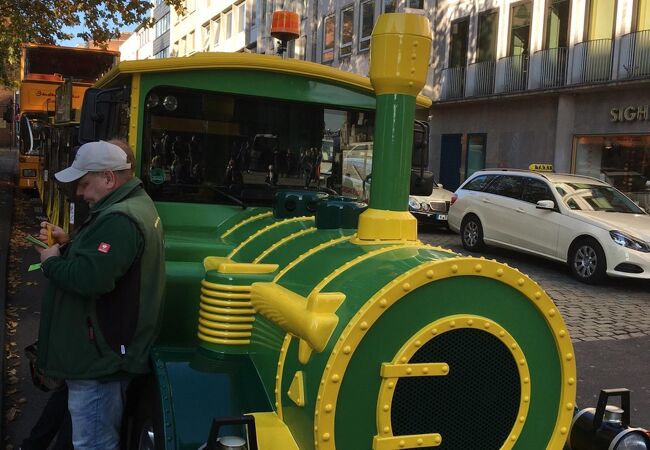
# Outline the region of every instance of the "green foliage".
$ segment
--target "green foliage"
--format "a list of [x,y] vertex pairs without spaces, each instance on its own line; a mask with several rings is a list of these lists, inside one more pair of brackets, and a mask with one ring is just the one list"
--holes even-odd
[[[151,26],[150,10],[153,5],[151,1],[140,0],[0,0],[0,17],[2,21],[0,28],[0,85],[15,86],[17,82],[20,59],[20,44],[24,42],[47,44],[54,44],[58,40],[62,40],[79,37],[85,40],[93,40],[100,45],[115,37],[119,36],[121,28],[127,25],[143,23],[147,26]],[[183,10],[183,0],[164,0],[179,12]],[[83,31],[73,35],[63,31],[79,25]]]

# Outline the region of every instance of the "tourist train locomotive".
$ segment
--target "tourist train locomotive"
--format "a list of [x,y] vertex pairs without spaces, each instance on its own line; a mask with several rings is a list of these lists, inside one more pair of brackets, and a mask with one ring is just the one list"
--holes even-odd
[[[121,135],[137,150],[137,171],[157,204],[165,229],[167,283],[161,336],[152,351],[152,376],[137,381],[130,390],[124,430],[127,448],[187,449],[212,448],[276,450],[501,449],[561,449],[569,436],[574,415],[577,377],[573,350],[564,320],[548,295],[524,273],[492,260],[465,257],[418,241],[416,220],[408,211],[414,116],[419,93],[425,81],[431,46],[430,26],[422,15],[388,14],[380,16],[372,37],[371,87],[366,79],[318,65],[260,55],[200,55],[169,61],[123,62],[86,94],[79,134],[81,142]],[[369,206],[318,187],[313,150],[335,129],[343,147],[375,138]],[[304,175],[308,189],[294,186]],[[330,176],[335,176],[337,159],[333,157]]]

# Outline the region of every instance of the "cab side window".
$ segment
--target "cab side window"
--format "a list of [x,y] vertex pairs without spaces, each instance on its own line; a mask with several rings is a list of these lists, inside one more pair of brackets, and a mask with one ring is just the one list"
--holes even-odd
[[527,202],[535,204],[539,201],[544,200],[551,200],[555,202],[556,200],[547,184],[540,180],[536,179],[528,178],[525,184],[522,199]]
[[503,196],[516,199],[520,199],[522,194],[524,177],[514,176],[500,176],[488,186],[485,192]]
[[495,177],[495,175],[480,175],[475,178],[466,184],[463,189],[467,190],[476,191],[483,191],[490,183]]

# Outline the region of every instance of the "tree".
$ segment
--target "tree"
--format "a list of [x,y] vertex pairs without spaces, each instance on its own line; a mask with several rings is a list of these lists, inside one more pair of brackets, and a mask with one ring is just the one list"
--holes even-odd
[[[153,5],[151,1],[141,0],[0,0],[0,18],[2,25],[0,29],[0,84],[13,87],[17,83],[20,58],[20,44],[24,42],[53,44],[58,40],[70,39],[76,36],[86,40],[93,40],[97,44],[102,45],[112,38],[119,36],[121,28],[127,25],[144,23],[148,27],[154,23],[148,14]],[[183,11],[183,0],[164,0],[179,12]],[[74,35],[63,31],[73,26],[81,26],[83,31]]]

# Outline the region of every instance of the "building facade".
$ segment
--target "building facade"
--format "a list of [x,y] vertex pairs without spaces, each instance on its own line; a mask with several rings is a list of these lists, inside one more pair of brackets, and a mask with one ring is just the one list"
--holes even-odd
[[434,103],[431,116],[432,163],[446,187],[453,189],[476,170],[487,167],[527,168],[532,163],[550,163],[559,171],[593,176],[610,182],[647,207],[650,193],[650,111],[650,2],[646,0],[608,0],[454,1],[439,1],[436,13],[433,65]]

